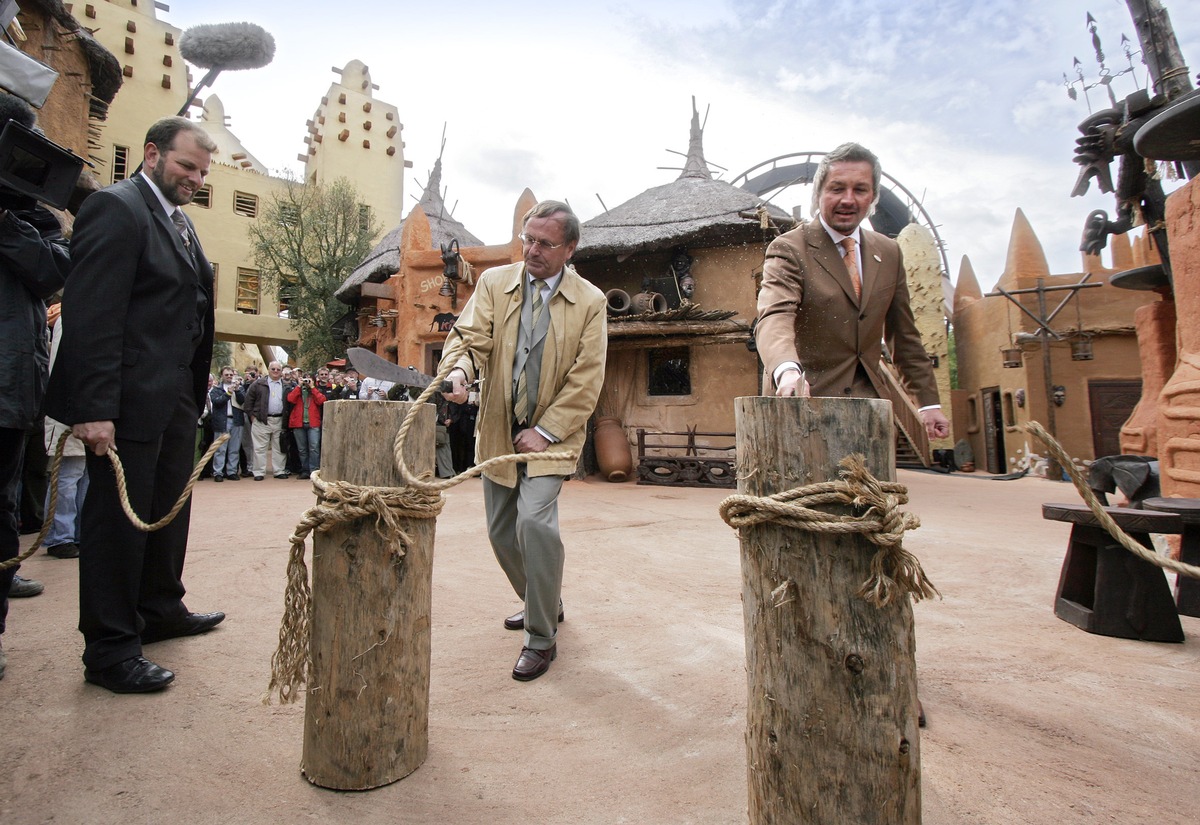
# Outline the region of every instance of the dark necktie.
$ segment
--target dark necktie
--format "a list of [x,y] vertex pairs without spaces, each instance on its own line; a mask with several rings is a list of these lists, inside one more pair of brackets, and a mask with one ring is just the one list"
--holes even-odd
[[171,214],[171,218],[172,222],[182,238],[185,248],[190,251],[191,242],[185,218],[180,208],[176,208]]

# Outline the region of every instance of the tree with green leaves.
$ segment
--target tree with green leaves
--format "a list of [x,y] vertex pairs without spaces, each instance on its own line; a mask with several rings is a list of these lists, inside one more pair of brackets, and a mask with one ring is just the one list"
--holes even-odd
[[334,336],[332,326],[345,312],[345,306],[335,299],[334,293],[371,250],[378,230],[377,221],[352,184],[344,178],[325,186],[289,180],[284,190],[271,197],[249,232],[264,295],[278,291],[281,314],[284,310],[298,331],[297,363],[312,367],[344,355],[344,342]]

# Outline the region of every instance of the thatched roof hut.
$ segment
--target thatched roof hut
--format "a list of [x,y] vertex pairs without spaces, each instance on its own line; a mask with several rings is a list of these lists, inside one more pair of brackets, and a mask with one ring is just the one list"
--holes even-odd
[[678,179],[668,184],[649,189],[634,198],[583,223],[581,240],[573,260],[580,261],[664,250],[676,247],[712,247],[761,242],[763,233],[759,216],[763,209],[771,221],[783,228],[790,228],[795,223],[787,213],[747,191],[713,178],[703,153],[699,115],[693,102],[689,147],[686,163]]
[[[362,283],[382,283],[400,270],[400,245],[407,218],[400,225],[386,234],[376,246],[351,274],[335,293],[335,297],[344,303],[353,304],[360,296]],[[436,160],[419,204],[427,217],[432,235],[433,248],[438,248],[456,238],[460,247],[483,246],[483,242],[475,236],[460,222],[451,215],[446,207],[441,191],[441,157]]]
[[67,36],[78,40],[88,63],[92,88],[91,116],[99,120],[105,119],[108,106],[113,100],[123,81],[121,66],[117,58],[97,42],[91,33],[79,23],[61,0],[23,0],[22,6],[40,11],[55,22]]

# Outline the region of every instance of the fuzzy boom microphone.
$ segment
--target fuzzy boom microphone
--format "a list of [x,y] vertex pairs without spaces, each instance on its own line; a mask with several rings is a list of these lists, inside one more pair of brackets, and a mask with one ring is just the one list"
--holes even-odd
[[179,43],[180,54],[188,63],[209,70],[193,90],[178,114],[183,115],[203,88],[211,84],[217,75],[224,70],[240,70],[260,68],[272,62],[275,51],[275,39],[259,25],[242,22],[195,25],[184,31]]
[[261,27],[251,23],[220,23],[198,25],[188,28],[181,37],[179,47],[181,55],[188,62],[203,69],[238,70],[259,68],[270,63],[275,54],[275,42],[272,36]]

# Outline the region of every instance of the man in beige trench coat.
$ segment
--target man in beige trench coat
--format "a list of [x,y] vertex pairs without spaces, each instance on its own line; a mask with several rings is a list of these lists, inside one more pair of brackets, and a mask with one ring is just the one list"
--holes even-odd
[[[567,265],[580,239],[580,222],[566,203],[547,201],[536,204],[523,219],[523,262],[486,270],[446,341],[447,354],[461,342],[450,378],[454,390],[443,395],[455,404],[467,401],[467,385],[483,375],[477,428],[476,463],[509,453],[580,452],[603,383],[606,352],[606,302],[603,293]],[[526,682],[544,674],[557,655],[557,628],[563,617],[561,598],[564,550],[558,527],[557,500],[564,478],[574,472],[575,461],[535,461],[499,466],[484,472],[483,482],[489,537],[496,557],[525,608],[504,621],[507,629],[524,631],[524,642],[512,678]]]

